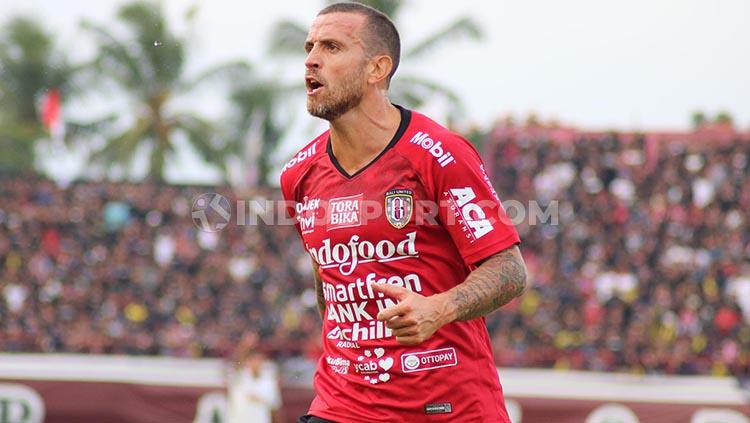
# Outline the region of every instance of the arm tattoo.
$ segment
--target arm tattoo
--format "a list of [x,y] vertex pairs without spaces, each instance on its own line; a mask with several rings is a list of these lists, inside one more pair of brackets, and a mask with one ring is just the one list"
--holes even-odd
[[491,257],[485,261],[468,276],[464,282],[448,291],[455,307],[457,321],[471,320],[485,315],[504,305],[513,299],[521,295],[525,287],[526,275],[526,269],[517,247],[513,246]]
[[313,274],[315,282],[315,289],[318,309],[322,320],[325,320],[325,313],[326,305],[322,285],[322,279],[319,273],[318,265],[313,261]]

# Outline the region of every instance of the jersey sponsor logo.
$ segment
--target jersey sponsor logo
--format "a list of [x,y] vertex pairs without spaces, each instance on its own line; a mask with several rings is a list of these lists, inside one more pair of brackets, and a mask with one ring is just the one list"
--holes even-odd
[[326,356],[326,361],[331,370],[339,374],[344,374],[342,375],[348,374],[349,369],[351,364],[349,360],[340,357],[336,357]]
[[312,232],[314,229],[316,213],[320,207],[320,198],[310,199],[304,196],[304,202],[300,202],[295,205],[296,219],[299,222],[302,235]]
[[447,149],[443,148],[441,141],[435,141],[426,133],[420,131],[415,134],[410,141],[410,143],[419,145],[430,153],[434,157],[435,157],[438,163],[441,167],[445,167],[450,164],[456,162],[455,158],[452,155]]
[[394,366],[394,361],[392,357],[386,356],[386,352],[384,348],[380,347],[372,350],[364,350],[362,355],[358,356],[357,361],[353,366],[356,372],[364,375],[364,380],[369,381],[370,384],[384,383],[391,380],[391,375],[387,372]]
[[358,343],[356,342],[344,340],[338,340],[336,343],[336,348],[353,349],[359,349],[360,347]]
[[355,195],[330,199],[328,202],[328,210],[327,231],[344,228],[356,227],[362,225],[361,216],[363,193]]
[[297,164],[316,154],[316,150],[317,142],[310,147],[305,150],[299,152],[282,168],[282,173],[289,169],[293,167]]
[[405,239],[397,243],[385,239],[377,242],[361,241],[359,235],[352,235],[348,243],[337,243],[331,246],[331,238],[325,239],[320,247],[308,247],[308,251],[321,268],[338,268],[342,275],[349,275],[353,273],[359,264],[374,262],[387,262],[418,257],[418,253],[416,249],[416,231],[407,234]]
[[440,349],[402,354],[401,357],[402,370],[406,373],[418,372],[440,368],[456,366],[458,362],[455,348],[451,347]]
[[394,228],[401,229],[407,225],[411,219],[413,211],[413,192],[408,189],[391,189],[385,193],[385,205],[386,217],[388,221]]
[[337,323],[356,322],[367,320],[373,320],[371,313],[365,310],[370,300],[374,299],[379,311],[395,304],[392,299],[386,297],[381,293],[375,294],[371,287],[373,283],[398,285],[414,292],[422,292],[421,282],[417,274],[408,274],[402,277],[397,275],[378,277],[376,273],[370,273],[364,278],[357,278],[356,282],[334,284],[323,281],[322,286],[323,295],[326,302],[326,319]]
[[470,187],[464,187],[451,189],[444,194],[449,195],[449,201],[451,204],[451,209],[455,211],[461,219],[460,221],[464,227],[464,229],[467,233],[467,238],[478,239],[485,235],[494,229],[481,207],[472,202],[476,197],[474,190]]
[[371,320],[367,324],[358,322],[354,323],[351,328],[343,328],[336,326],[326,334],[326,339],[349,341],[356,342],[387,338],[392,336],[392,331],[386,327],[384,322],[375,320]]
[[484,180],[493,196],[498,202],[499,203],[501,208],[503,207],[498,195],[495,190],[486,172],[485,168],[483,164],[480,164],[480,170],[483,176],[483,180]]
[[413,273],[403,276],[395,275],[379,277],[373,272],[362,278],[357,278],[355,282],[334,284],[322,281],[322,289],[324,298],[327,303],[332,303],[336,302],[341,303],[379,298],[383,298],[385,295],[381,293],[375,294],[371,287],[372,284],[382,284],[384,283],[401,286],[414,292],[421,292],[422,288],[419,275]]

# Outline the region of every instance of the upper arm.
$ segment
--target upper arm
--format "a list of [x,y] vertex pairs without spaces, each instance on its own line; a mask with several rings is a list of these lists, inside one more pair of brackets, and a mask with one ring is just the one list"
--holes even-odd
[[469,142],[455,135],[442,145],[449,149],[455,161],[443,166],[433,160],[430,167],[433,194],[439,205],[438,214],[441,223],[451,237],[467,266],[472,266],[493,255],[520,243],[520,239],[513,224],[506,214],[502,204],[485,171],[483,163],[479,155]]

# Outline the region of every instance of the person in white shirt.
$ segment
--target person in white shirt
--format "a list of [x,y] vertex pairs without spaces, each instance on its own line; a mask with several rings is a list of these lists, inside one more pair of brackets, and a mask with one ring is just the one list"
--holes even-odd
[[267,360],[264,354],[256,349],[252,349],[241,358],[239,367],[233,372],[228,389],[228,423],[271,423],[273,411],[280,407],[281,398],[276,368],[273,363]]

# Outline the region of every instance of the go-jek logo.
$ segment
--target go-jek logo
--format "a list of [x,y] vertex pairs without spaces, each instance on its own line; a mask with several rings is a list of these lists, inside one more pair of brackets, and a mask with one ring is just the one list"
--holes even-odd
[[442,167],[444,167],[451,163],[455,163],[456,161],[452,154],[442,147],[442,143],[440,141],[436,142],[426,133],[420,131],[415,134],[410,141],[410,143],[419,145],[437,159],[438,164]]
[[314,229],[315,221],[318,210],[320,207],[321,200],[318,198],[310,199],[305,196],[304,202],[300,202],[295,205],[296,218],[300,225],[300,229],[303,235],[312,232]]
[[337,267],[342,275],[351,275],[359,264],[373,262],[385,262],[418,257],[418,253],[416,249],[416,232],[409,232],[405,239],[395,244],[388,240],[382,240],[376,243],[368,241],[360,241],[359,235],[353,235],[347,243],[338,243],[332,246],[330,238],[324,240],[319,248],[308,247],[308,251],[321,268],[328,268]]

